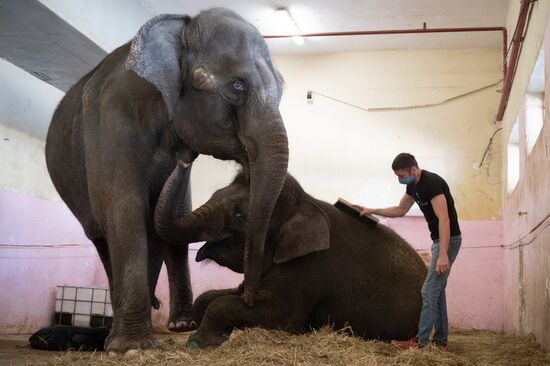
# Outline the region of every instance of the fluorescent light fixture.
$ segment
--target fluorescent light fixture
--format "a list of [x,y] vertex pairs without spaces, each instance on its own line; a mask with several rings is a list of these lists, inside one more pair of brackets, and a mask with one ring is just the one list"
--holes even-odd
[[288,33],[293,34],[292,38],[295,44],[300,45],[304,45],[304,38],[298,34],[302,33],[301,32],[298,27],[295,21],[292,17],[287,9],[283,7],[276,9],[276,14],[278,21],[283,29]]
[[304,43],[304,38],[301,36],[292,36],[292,39],[296,45],[303,45]]

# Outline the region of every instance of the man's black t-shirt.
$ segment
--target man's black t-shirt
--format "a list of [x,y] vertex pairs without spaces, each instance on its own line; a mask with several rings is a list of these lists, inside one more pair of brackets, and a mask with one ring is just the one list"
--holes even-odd
[[418,184],[411,183],[406,186],[406,194],[412,196],[422,211],[426,220],[427,220],[432,240],[439,239],[438,223],[438,219],[434,212],[431,201],[434,197],[440,194],[444,194],[447,204],[450,223],[450,236],[461,235],[456,211],[454,205],[454,201],[447,184],[443,178],[436,174],[422,169],[420,179]]

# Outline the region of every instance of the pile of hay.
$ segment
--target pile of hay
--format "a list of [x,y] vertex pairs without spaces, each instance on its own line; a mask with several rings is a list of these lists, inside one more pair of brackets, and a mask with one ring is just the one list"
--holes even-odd
[[256,329],[234,331],[229,340],[219,347],[203,350],[189,350],[184,345],[189,334],[164,336],[158,338],[161,350],[140,352],[133,357],[123,356],[109,356],[103,352],[99,353],[69,352],[52,361],[57,365],[244,365],[412,365],[550,365],[550,354],[545,353],[537,344],[533,338],[508,336],[488,331],[477,331],[452,330],[450,341],[450,352],[446,353],[432,347],[403,351],[387,343],[375,341],[366,341],[349,336],[341,332],[335,332],[327,327],[317,332],[301,335],[291,335],[285,332]]

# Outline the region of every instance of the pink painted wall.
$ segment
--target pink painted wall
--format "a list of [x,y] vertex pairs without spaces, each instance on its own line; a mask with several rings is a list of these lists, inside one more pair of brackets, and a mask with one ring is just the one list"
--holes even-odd
[[[503,255],[502,242],[502,223],[498,221],[460,221],[463,241],[458,257],[453,265],[447,288],[447,301],[449,320],[450,325],[461,328],[467,328],[488,329],[496,331],[503,331],[503,315],[502,259]],[[407,216],[403,218],[387,219],[382,221],[401,235],[423,256],[430,257],[431,241],[425,218],[416,216]]]
[[[545,68],[545,113],[543,128],[530,154],[526,152],[525,139],[520,137],[520,159],[523,169],[516,187],[506,199],[503,206],[504,240],[505,245],[504,258],[504,326],[506,331],[522,334],[533,334],[546,350],[550,350],[550,177],[550,56],[550,25],[547,29],[543,45],[546,57]],[[525,114],[521,109],[526,107],[523,103],[518,112],[520,127],[525,126]],[[530,72],[529,70],[518,70],[518,74]],[[526,135],[520,131],[520,136]]]
[[0,334],[29,333],[52,322],[54,309],[55,287],[61,285],[89,286],[94,280],[98,258],[94,247],[85,237],[80,225],[64,204],[51,202],[0,188]]

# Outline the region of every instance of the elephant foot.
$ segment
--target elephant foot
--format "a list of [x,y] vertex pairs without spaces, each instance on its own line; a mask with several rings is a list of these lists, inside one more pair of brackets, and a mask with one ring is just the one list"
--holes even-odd
[[147,336],[138,337],[134,336],[131,337],[122,335],[114,335],[108,338],[105,343],[105,351],[110,355],[118,355],[127,354],[132,355],[134,354],[133,350],[142,350],[146,349],[157,348],[157,345],[154,339],[151,335]]
[[209,347],[218,346],[225,342],[229,337],[228,335],[211,333],[207,334],[199,334],[199,331],[190,336],[186,343],[186,346],[191,349],[200,349]]
[[176,318],[169,320],[168,325],[168,330],[175,332],[184,332],[191,331],[197,329],[197,322],[191,318],[189,317],[179,317],[181,318]]

